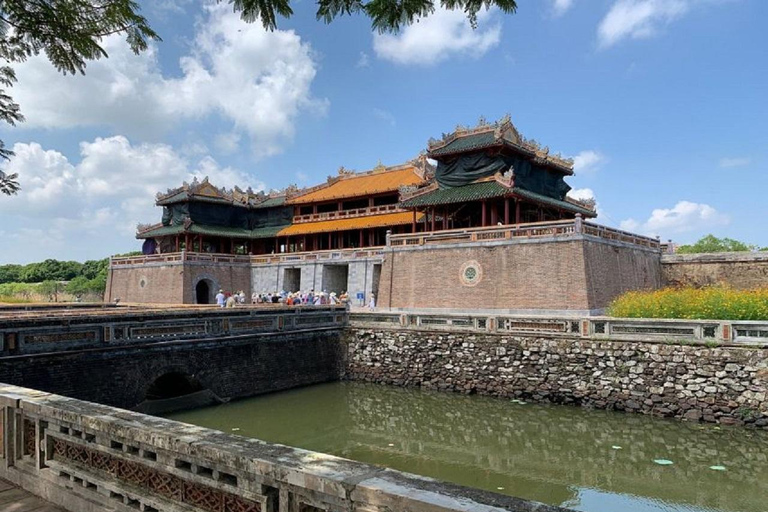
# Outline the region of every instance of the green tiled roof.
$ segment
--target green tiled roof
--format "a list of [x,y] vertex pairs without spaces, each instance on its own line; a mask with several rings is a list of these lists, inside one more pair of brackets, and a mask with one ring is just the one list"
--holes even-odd
[[458,137],[443,147],[428,152],[429,156],[432,157],[448,154],[483,148],[491,146],[501,141],[497,141],[493,130]]
[[289,225],[269,226],[258,228],[251,230],[241,228],[192,224],[186,232],[183,225],[171,226],[164,226],[138,234],[137,238],[143,239],[187,233],[232,238],[252,239],[271,238],[276,236],[278,232]]
[[566,201],[563,201],[517,187],[507,188],[494,180],[474,183],[463,186],[436,190],[401,202],[400,206],[404,208],[418,208],[424,206],[431,206],[469,202],[514,195],[528,199],[534,202],[545,204],[594,218],[595,212]]
[[440,205],[474,201],[498,197],[511,194],[512,190],[501,185],[495,181],[485,181],[483,182],[473,183],[459,187],[440,189],[414,197],[401,203],[402,207],[409,208],[430,205]]
[[279,196],[275,197],[271,197],[260,203],[254,205],[254,208],[268,208],[272,207],[283,206],[286,200],[286,196]]
[[171,204],[182,201],[187,200],[189,196],[185,190],[182,190],[168,197],[161,198],[163,199],[157,201],[156,205],[164,205]]

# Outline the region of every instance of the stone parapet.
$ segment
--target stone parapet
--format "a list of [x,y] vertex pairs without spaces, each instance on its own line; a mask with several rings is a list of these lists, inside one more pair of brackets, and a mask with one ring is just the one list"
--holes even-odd
[[661,270],[664,284],[670,286],[691,286],[695,287],[714,286],[728,286],[740,289],[748,289],[768,286],[768,252],[727,252],[725,253],[676,254],[664,254],[661,259]]
[[[650,333],[636,332],[621,335],[594,331],[604,328],[610,320],[510,319],[506,327],[498,332],[479,332],[478,325],[458,318],[443,329],[423,324],[414,326],[386,325],[383,316],[364,326],[355,318],[347,335],[348,352],[347,379],[406,386],[569,404],[726,424],[748,424],[768,429],[768,349],[758,346],[727,345],[716,340],[694,342],[674,331],[674,324],[667,324],[668,335],[654,342],[640,341],[636,338]],[[690,329],[696,323],[680,323],[678,329]],[[619,322],[615,325],[644,326],[640,323]]]
[[0,430],[3,434],[0,458],[0,476],[70,511],[93,512],[105,510],[159,512],[316,512],[338,510],[353,512],[379,512],[405,510],[416,512],[565,512],[565,509],[454,485],[324,454],[273,444],[172,421],[13,386],[2,386],[0,390]]

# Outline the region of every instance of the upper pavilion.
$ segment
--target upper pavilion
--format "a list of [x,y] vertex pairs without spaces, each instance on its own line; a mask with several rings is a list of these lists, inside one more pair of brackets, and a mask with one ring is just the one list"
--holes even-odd
[[158,195],[156,204],[163,207],[162,223],[140,226],[136,238],[145,239],[144,253],[177,251],[181,250],[238,254],[262,254],[374,247],[386,245],[386,233],[398,234],[573,219],[577,215],[588,218],[596,217],[594,202],[577,201],[566,196],[570,189],[564,178],[573,174],[573,161],[554,155],[534,141],[523,138],[506,116],[495,124],[482,121],[474,128],[459,127],[439,140],[431,139],[426,153],[404,164],[386,167],[380,164],[368,171],[356,172],[341,168],[323,184],[303,189],[292,187],[268,194],[235,188],[231,190],[216,187],[206,179],[192,182]]

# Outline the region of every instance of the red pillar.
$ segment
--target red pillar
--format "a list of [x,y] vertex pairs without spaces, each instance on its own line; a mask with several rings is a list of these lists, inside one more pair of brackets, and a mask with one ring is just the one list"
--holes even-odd
[[359,247],[361,247],[361,249],[364,245],[364,231],[365,230],[361,229],[359,231]]
[[510,223],[510,203],[509,198],[505,198],[504,211],[504,224],[507,225]]
[[176,252],[179,252],[180,248],[180,244],[179,237],[180,236],[176,235],[175,242],[175,248]]
[[486,226],[487,211],[487,207],[486,202],[485,200],[482,201],[481,220],[481,225],[482,227]]
[[416,233],[416,219],[417,221],[416,209],[414,208],[412,212],[412,233]]
[[517,199],[515,199],[515,224],[520,224],[521,222],[521,214],[520,201]]
[[431,210],[431,231],[434,232],[435,230],[435,210],[434,206]]
[[496,225],[498,221],[497,204],[494,202],[490,204],[491,214],[491,220],[490,224],[494,226]]

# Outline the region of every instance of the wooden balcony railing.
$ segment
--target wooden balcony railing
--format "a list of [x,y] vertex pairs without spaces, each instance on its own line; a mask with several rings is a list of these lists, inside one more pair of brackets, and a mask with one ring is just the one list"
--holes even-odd
[[335,211],[294,216],[293,221],[294,224],[319,221],[351,218],[368,216],[377,214],[402,212],[409,211],[404,209],[399,208],[397,204],[392,204],[388,205],[384,205],[355,209]]

